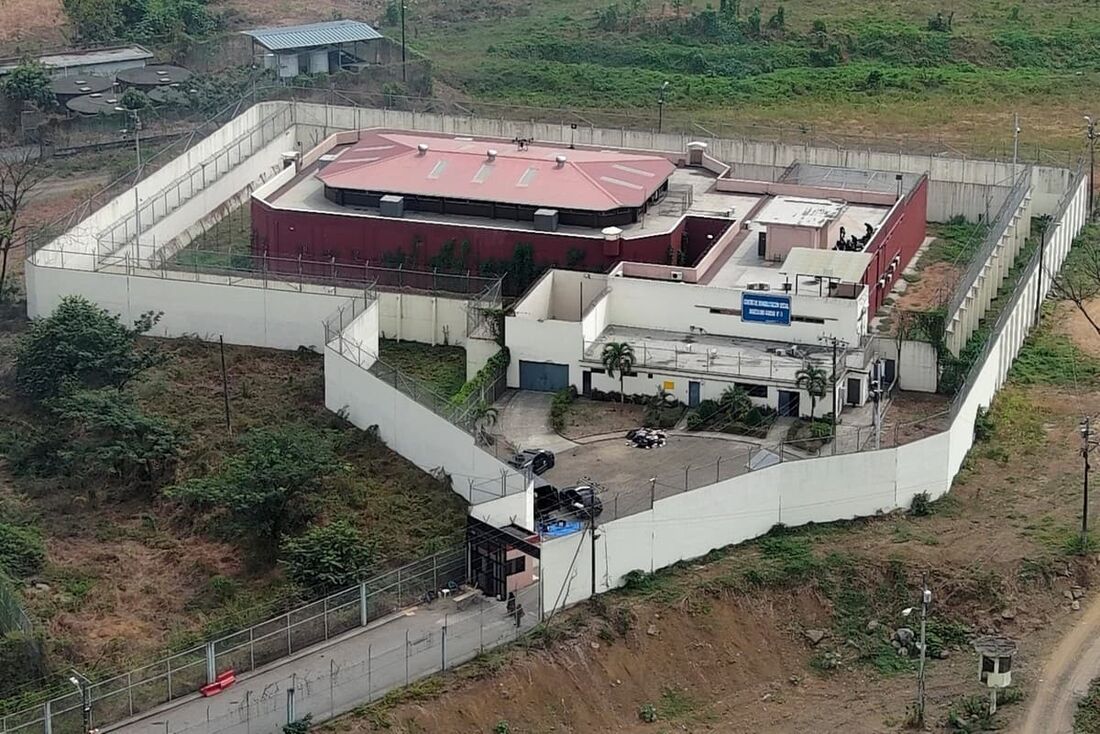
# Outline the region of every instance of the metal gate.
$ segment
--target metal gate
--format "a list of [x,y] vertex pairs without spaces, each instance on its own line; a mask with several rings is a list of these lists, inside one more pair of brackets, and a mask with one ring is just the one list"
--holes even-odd
[[520,379],[520,388],[526,390],[550,392],[565,389],[569,384],[569,365],[552,363],[524,361],[522,359],[519,363]]

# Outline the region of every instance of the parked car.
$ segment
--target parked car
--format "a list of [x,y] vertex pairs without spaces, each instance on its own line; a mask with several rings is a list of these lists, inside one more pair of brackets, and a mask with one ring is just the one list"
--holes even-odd
[[524,450],[516,454],[508,460],[508,464],[519,470],[524,470],[530,467],[534,475],[541,475],[555,465],[555,456],[552,451],[544,449],[532,449],[528,450]]
[[594,487],[587,485],[578,485],[559,490],[559,496],[562,510],[574,513],[583,517],[588,517],[591,512],[592,517],[597,517],[603,512],[603,503]]

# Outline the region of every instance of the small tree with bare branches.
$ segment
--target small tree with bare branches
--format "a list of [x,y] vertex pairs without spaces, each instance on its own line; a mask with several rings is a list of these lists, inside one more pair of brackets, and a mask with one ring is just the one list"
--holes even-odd
[[30,147],[17,148],[0,148],[0,300],[5,299],[5,286],[8,270],[9,258],[14,250],[25,244],[31,225],[26,216],[26,207],[31,193],[45,176],[38,150]]
[[1100,226],[1090,225],[1084,229],[1075,242],[1060,273],[1053,276],[1051,291],[1058,298],[1072,302],[1100,337],[1100,315],[1094,310],[1091,314],[1088,307],[1090,303],[1100,297]]

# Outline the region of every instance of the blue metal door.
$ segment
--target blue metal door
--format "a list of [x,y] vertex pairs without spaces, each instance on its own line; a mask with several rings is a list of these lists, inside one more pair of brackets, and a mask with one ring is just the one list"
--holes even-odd
[[689,381],[688,389],[689,387],[688,403],[690,408],[694,408],[699,405],[701,396],[701,383],[696,381]]
[[551,363],[525,361],[521,360],[519,364],[520,374],[520,388],[525,390],[551,392],[567,388],[569,383],[569,370],[568,365]]

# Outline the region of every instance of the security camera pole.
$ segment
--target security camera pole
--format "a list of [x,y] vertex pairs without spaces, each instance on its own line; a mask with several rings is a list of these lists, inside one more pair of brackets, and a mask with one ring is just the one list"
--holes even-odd
[[1089,499],[1089,475],[1091,467],[1090,460],[1091,451],[1100,445],[1100,441],[1094,438],[1091,427],[1091,417],[1085,415],[1080,426],[1080,432],[1082,441],[1081,450],[1083,461],[1083,495],[1082,502],[1081,535],[1082,548],[1087,548]]
[[90,680],[73,668],[69,678],[69,682],[79,689],[81,696],[81,702],[83,729],[83,734],[91,734],[92,730],[91,723],[91,715]]
[[658,133],[661,133],[663,129],[663,110],[666,100],[666,94],[670,84],[667,80],[660,87],[658,100],[659,112],[658,129]]
[[[925,701],[925,673],[926,649],[926,623],[928,607],[932,599],[931,591],[927,586],[926,576],[922,576],[921,609],[920,640],[920,654],[918,672],[917,708],[917,727],[924,727]],[[915,610],[912,606],[901,611],[903,617],[907,617]]]
[[1015,166],[1018,160],[1019,140],[1021,129],[1019,125],[1019,117],[1018,113],[1014,113],[1013,126],[1013,165]]

